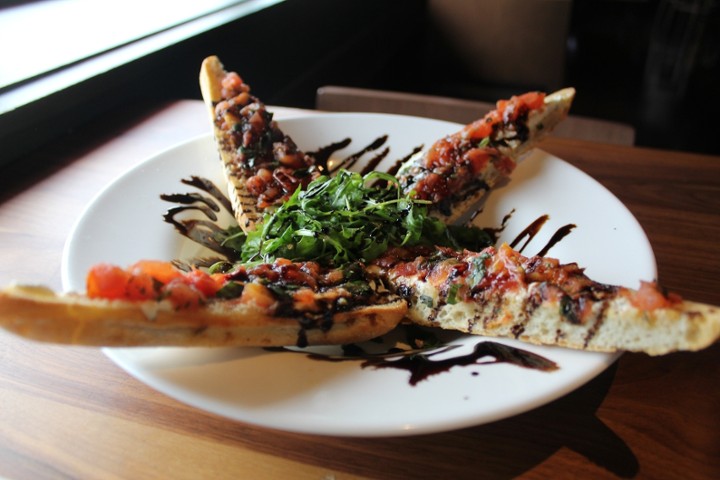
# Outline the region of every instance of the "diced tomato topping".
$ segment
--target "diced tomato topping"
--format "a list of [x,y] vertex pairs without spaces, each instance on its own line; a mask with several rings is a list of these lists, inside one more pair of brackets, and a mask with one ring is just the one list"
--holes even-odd
[[183,308],[197,307],[208,298],[214,297],[226,281],[226,275],[222,274],[211,275],[200,270],[194,269],[187,273],[182,272],[168,262],[149,260],[142,260],[125,269],[117,266],[106,264],[100,264],[92,267],[87,277],[87,295],[91,298],[119,299],[135,301],[157,299],[169,299],[176,307]]
[[448,184],[446,177],[435,173],[431,173],[417,183],[416,188],[419,199],[428,199],[437,202],[449,195]]
[[498,155],[493,157],[493,163],[496,169],[504,175],[510,175],[515,168],[516,164],[514,160],[507,156],[502,155]]
[[218,290],[221,288],[224,282],[224,276],[220,275],[212,276],[200,270],[195,269],[185,275],[183,280],[199,291],[206,297],[212,297],[216,295]]
[[541,92],[529,92],[518,96],[514,96],[508,100],[501,100],[496,103],[496,109],[485,115],[485,117],[472,123],[465,127],[464,132],[467,137],[470,141],[478,141],[491,135],[493,131],[494,126],[502,122],[515,121],[522,111],[533,110],[540,108],[544,105],[545,94]]
[[152,276],[143,272],[130,276],[126,286],[126,298],[130,300],[149,300],[157,297],[158,293],[157,288],[159,288],[158,282],[155,281]]
[[636,308],[649,311],[659,308],[667,308],[672,306],[672,304],[681,300],[679,297],[675,296],[669,298],[662,293],[654,282],[649,282],[641,281],[639,289],[630,295],[630,301]]
[[464,129],[470,141],[478,141],[490,136],[493,130],[493,126],[499,122],[500,118],[495,118],[494,111],[487,116],[470,124]]
[[266,188],[267,182],[263,180],[261,176],[255,175],[251,177],[246,181],[246,187],[250,194],[254,196],[260,196],[264,192]]
[[92,267],[87,277],[86,282],[87,295],[91,298],[121,299],[126,297],[126,287],[131,276],[128,272],[117,266],[106,264],[99,264]]
[[541,92],[529,92],[516,97],[516,102],[520,105],[524,104],[531,110],[541,108],[544,104],[545,94]]
[[429,284],[436,286],[439,286],[443,284],[448,281],[448,280],[454,272],[456,264],[452,264],[448,262],[442,262],[435,264],[428,274],[426,278]]
[[509,100],[501,100],[496,103],[497,121],[513,121],[517,119],[521,112],[541,108],[544,104],[545,93],[539,92],[529,92],[518,96],[514,96]]
[[222,80],[221,84],[225,88],[238,88],[243,82],[240,76],[235,72],[228,72]]
[[151,260],[141,260],[129,267],[128,270],[132,275],[137,275],[143,273],[150,276],[162,284],[166,284],[175,279],[183,276],[183,273],[180,271],[170,263],[165,261]]
[[[338,268],[330,270],[321,276],[321,282],[326,285],[331,285],[336,284],[342,281],[344,277],[342,270]],[[319,268],[316,272],[313,270],[309,270],[308,274],[318,277],[320,276]],[[318,265],[313,262],[312,263],[314,265]]]
[[241,77],[235,72],[229,72],[224,77],[221,82],[222,91],[221,93],[222,97],[226,99],[235,96],[238,92],[242,91],[243,81]]
[[525,275],[520,261],[522,258],[520,253],[514,250],[508,244],[502,244],[496,251],[487,269],[488,278],[492,278],[492,282],[499,288],[514,288],[525,283]]
[[202,304],[205,299],[204,295],[196,288],[191,284],[187,283],[182,278],[177,278],[162,287],[161,291],[164,298],[167,298],[174,305],[179,308],[193,308]]
[[274,305],[276,301],[271,292],[263,285],[255,283],[247,283],[244,288],[239,301],[244,304],[254,304],[263,309],[267,309]]
[[399,262],[393,269],[393,274],[400,276],[410,276],[414,275],[418,273],[418,265],[414,262]]
[[424,165],[427,169],[431,170],[437,167],[444,166],[452,163],[452,154],[457,148],[457,139],[453,137],[444,137],[444,138],[437,140],[431,147],[425,157]]
[[317,309],[316,295],[312,289],[308,288],[300,288],[293,294],[294,306],[298,311],[313,311]]
[[485,169],[488,163],[490,158],[490,154],[488,149],[482,148],[474,148],[464,153],[464,158],[469,164],[473,175],[477,175]]
[[[509,100],[503,99],[497,101],[496,104],[496,111],[500,112],[502,114],[515,97],[514,97]],[[500,117],[502,116],[501,114]]]

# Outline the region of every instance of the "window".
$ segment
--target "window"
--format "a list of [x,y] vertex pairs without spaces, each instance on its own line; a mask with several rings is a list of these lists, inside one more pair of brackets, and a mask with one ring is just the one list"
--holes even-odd
[[279,1],[277,0],[45,0],[25,2],[0,2],[0,79],[0,114],[75,83],[177,42],[211,29]]
[[[101,89],[113,88],[111,79],[123,78],[129,68],[141,60],[241,18],[283,2],[279,0],[49,0],[24,1],[0,0],[0,123],[0,166],[60,134],[61,127],[67,130],[82,120],[79,116],[96,114],[100,106],[92,103],[92,96],[102,93]],[[96,81],[102,75],[106,82]]]

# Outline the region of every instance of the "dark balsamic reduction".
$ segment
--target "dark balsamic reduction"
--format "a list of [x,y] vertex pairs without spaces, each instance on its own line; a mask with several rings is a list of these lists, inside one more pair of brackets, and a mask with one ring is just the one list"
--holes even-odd
[[353,141],[348,137],[341,141],[333,143],[321,148],[314,152],[308,152],[307,154],[315,160],[315,164],[323,171],[327,171],[330,157],[337,151],[347,147]]
[[419,152],[424,148],[423,145],[421,145],[414,148],[411,153],[397,160],[386,172],[391,175],[395,175],[399,170],[402,166],[405,163],[413,156]]
[[[447,371],[456,366],[486,365],[501,363],[506,363],[525,368],[549,372],[559,369],[557,364],[546,358],[525,350],[491,341],[483,341],[476,344],[471,353],[438,360],[431,359],[433,356],[451,351],[458,345],[448,345],[428,352],[392,350],[382,354],[375,354],[367,353],[360,347],[356,345],[343,347],[344,355],[336,356],[308,353],[307,357],[314,360],[335,362],[346,361],[362,361],[361,368],[391,368],[405,370],[410,373],[409,383],[413,386],[430,377]],[[284,349],[272,349],[278,351]]]
[[[392,368],[406,370],[410,373],[409,383],[413,386],[431,376],[447,371],[456,366],[483,365],[489,364],[506,363],[521,367],[544,371],[553,371],[559,368],[557,364],[543,357],[525,350],[490,341],[484,341],[476,344],[472,353],[460,356],[439,360],[431,360],[432,356],[441,352],[405,356],[395,360],[384,358],[377,359],[369,358],[362,365],[363,367],[386,368]],[[480,361],[488,357],[494,359],[489,361]]]
[[564,238],[571,233],[571,231],[577,226],[573,224],[567,224],[556,231],[548,242],[537,254],[539,256],[545,256],[552,247],[558,243]]
[[[501,363],[506,363],[521,367],[549,372],[559,369],[558,365],[546,358],[525,350],[491,341],[481,341],[475,344],[471,353],[451,356],[453,351],[462,346],[453,340],[465,335],[459,332],[438,331],[413,325],[401,325],[393,331],[370,342],[342,345],[342,353],[330,354],[298,350],[282,347],[267,347],[267,351],[302,354],[313,360],[332,362],[356,361],[361,363],[361,368],[393,368],[410,372],[409,384],[413,386],[429,377],[448,371],[453,367],[478,366]],[[432,358],[445,353],[445,358],[438,360]]]
[[369,160],[365,167],[359,173],[364,176],[371,172],[375,171],[379,163],[387,156],[390,150],[389,151],[389,146]]
[[[512,211],[504,216],[499,227],[494,228],[486,227],[482,230],[489,235],[492,240],[492,244],[497,244],[500,234],[504,231],[506,227],[508,222],[514,213],[516,211],[513,209]],[[473,212],[468,222],[468,226],[472,222],[477,215],[483,210],[481,208]]]
[[333,166],[329,173],[332,173],[342,168],[351,169],[362,156],[367,153],[378,149],[384,145],[388,139],[388,135],[384,135],[379,137],[359,151],[347,157]]
[[[511,248],[516,249],[516,246],[526,237],[525,241],[518,251],[522,253],[529,243],[539,232],[549,219],[549,215],[545,214],[538,218],[529,225],[521,232],[516,237],[510,244]],[[561,227],[555,232],[547,243],[536,255],[539,256],[545,256],[551,248],[561,241],[564,238],[577,226],[573,224],[568,224]]]
[[221,204],[229,213],[233,213],[232,204],[225,194],[222,193],[213,182],[205,178],[196,176],[192,176],[188,179],[181,179],[181,183],[186,185],[195,187],[209,194]]
[[[221,245],[217,238],[224,230],[215,223],[217,219],[216,213],[220,211],[218,203],[229,212],[232,213],[232,205],[228,198],[209,180],[201,177],[192,176],[188,179],[181,179],[182,183],[199,189],[210,195],[209,197],[196,193],[164,194],[159,195],[161,199],[172,203],[181,204],[167,210],[163,217],[164,221],[172,225],[182,235],[197,243],[225,256],[229,259],[233,259],[238,255],[234,251]],[[180,220],[175,217],[179,214],[189,210],[196,210],[204,214],[210,220],[188,219]]]
[[546,214],[541,216],[534,221],[529,225],[521,232],[516,237],[510,244],[510,248],[516,249],[516,246],[526,237],[525,243],[517,250],[522,253],[530,241],[534,238],[544,225],[549,219],[549,215]]
[[[331,174],[342,168],[348,169],[352,168],[359,159],[367,153],[375,151],[382,147],[388,141],[388,135],[382,135],[360,150],[346,157],[330,167],[330,159],[336,152],[345,148],[351,143],[352,139],[348,137],[341,141],[332,143],[313,152],[308,152],[307,155],[313,158],[316,166],[322,171]],[[388,147],[371,159],[361,173],[364,174],[373,171],[389,152]]]

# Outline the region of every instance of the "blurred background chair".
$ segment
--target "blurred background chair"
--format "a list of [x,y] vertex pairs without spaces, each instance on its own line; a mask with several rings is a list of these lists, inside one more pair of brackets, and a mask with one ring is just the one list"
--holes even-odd
[[[316,108],[323,111],[334,112],[369,112],[411,115],[451,121],[466,124],[478,119],[495,107],[492,103],[429,95],[413,94],[399,92],[334,86],[322,86],[316,92]],[[557,127],[553,134],[558,137],[571,138],[630,146],[635,144],[635,129],[627,124],[571,115]]]

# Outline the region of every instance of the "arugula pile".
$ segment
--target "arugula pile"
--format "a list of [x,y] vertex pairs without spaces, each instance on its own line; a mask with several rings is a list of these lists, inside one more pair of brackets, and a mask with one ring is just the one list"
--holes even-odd
[[375,259],[392,246],[412,246],[420,244],[446,245],[456,248],[481,248],[492,243],[490,236],[484,230],[468,227],[450,227],[428,213],[428,202],[403,193],[398,181],[394,176],[381,172],[371,172],[365,175],[341,169],[333,177],[322,176],[311,182],[305,190],[298,190],[272,214],[267,214],[251,233],[246,234],[236,227],[227,231],[222,244],[239,252],[243,263],[260,261],[270,262],[277,258],[286,258],[295,261],[312,260],[325,265],[337,266],[356,261],[366,262]]

